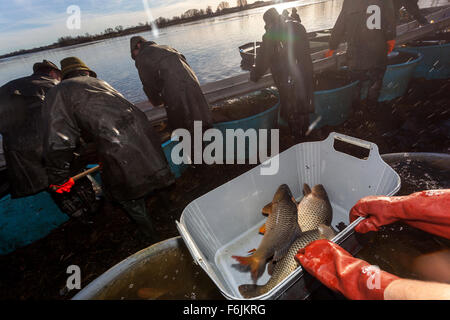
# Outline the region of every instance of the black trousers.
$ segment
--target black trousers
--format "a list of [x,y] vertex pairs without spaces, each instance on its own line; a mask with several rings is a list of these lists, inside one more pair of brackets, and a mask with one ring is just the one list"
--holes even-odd
[[[386,66],[381,66],[366,70],[351,70],[351,76],[353,81],[357,80],[359,81],[358,88],[356,91],[358,95],[358,100],[369,105],[377,105],[380,94],[382,88],[384,75],[386,71]],[[364,88],[368,88],[367,96],[363,99],[361,96],[361,90]]]
[[279,85],[278,89],[280,96],[281,111],[281,115],[288,123],[290,129],[291,135],[295,141],[299,141],[303,137],[304,137],[309,127],[309,113],[307,113],[308,108],[301,101],[296,93],[294,92],[295,88],[294,86],[284,85]]

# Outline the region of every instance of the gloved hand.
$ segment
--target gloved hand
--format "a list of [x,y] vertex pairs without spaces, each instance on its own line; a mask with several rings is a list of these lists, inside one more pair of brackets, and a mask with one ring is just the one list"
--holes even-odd
[[68,193],[70,193],[72,188],[75,184],[75,182],[71,177],[69,180],[61,185],[50,185],[50,189],[59,194]]
[[335,51],[336,50],[332,50],[330,49],[325,53],[325,57],[327,58],[333,56],[333,55]]
[[318,240],[309,244],[306,248],[300,249],[295,258],[302,266],[305,270],[320,281],[326,286],[331,289],[339,292],[349,299],[354,300],[383,300],[385,290],[391,282],[399,278],[377,268],[362,260],[355,258],[342,248],[336,244],[327,240]]
[[381,196],[372,196],[361,199],[357,203],[350,211],[350,221],[352,222],[359,217],[368,217],[355,227],[356,231],[362,233],[379,230],[379,227],[398,221],[402,221],[411,226],[436,235],[450,239],[450,189],[444,189],[442,190],[431,190],[414,193],[408,196],[391,197]]
[[395,46],[396,42],[396,40],[388,40],[387,43],[388,50],[387,54],[390,54],[393,50]]

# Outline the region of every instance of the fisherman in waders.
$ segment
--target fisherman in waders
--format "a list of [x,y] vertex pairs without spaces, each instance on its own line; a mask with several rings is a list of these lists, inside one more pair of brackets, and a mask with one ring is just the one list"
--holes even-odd
[[418,24],[425,25],[429,24],[428,20],[422,15],[418,6],[418,0],[393,0],[394,2],[394,8],[395,12],[396,20],[399,20],[400,12],[400,10],[402,7],[420,23]]
[[166,108],[170,129],[175,130],[179,128],[183,128],[193,132],[194,121],[201,121],[204,129],[212,128],[212,117],[209,105],[204,96],[197,78],[194,72],[187,62],[185,57],[175,49],[165,45],[159,45],[152,41],[146,41],[142,36],[136,36],[131,38],[130,42],[131,56],[139,73],[140,78],[142,82],[144,91],[152,105],[157,106],[163,104]]
[[144,113],[127,100],[106,82],[96,78],[96,72],[90,70],[79,58],[69,57],[61,61],[63,81],[49,92],[43,108],[44,130],[44,156],[50,183],[57,186],[66,185],[69,178],[73,176],[80,164],[76,153],[82,141],[94,144],[98,161],[101,165],[101,176],[105,194],[107,198],[119,204],[135,221],[148,241],[155,242],[156,233],[146,208],[145,198],[154,191],[172,184],[174,179],[169,169],[161,147],[160,140],[149,123]]
[[396,24],[392,0],[345,0],[343,4],[342,10],[334,26],[329,44],[329,50],[326,54],[326,57],[331,57],[337,49],[340,43],[347,41],[347,63],[352,76],[356,80],[360,80],[359,84],[360,88],[368,88],[367,98],[362,101],[362,109],[368,109],[368,106],[376,107],[388,61],[387,56],[393,49],[395,45],[396,28]]
[[18,198],[30,196],[43,191],[48,190],[55,202],[62,211],[70,216],[78,216],[87,211],[91,213],[95,210],[95,193],[90,182],[87,178],[80,180],[76,188],[69,194],[61,196],[48,189],[49,185],[43,158],[43,126],[41,112],[48,91],[61,81],[61,72],[57,66],[49,61],[45,60],[34,64],[32,75],[11,81],[0,88],[0,132],[3,136],[3,140],[11,198]]
[[266,72],[269,67],[280,96],[281,108],[281,115],[288,123],[293,139],[298,142],[307,132],[309,125],[309,114],[314,112],[314,107],[313,68],[307,34],[305,28],[300,23],[292,21],[285,21],[278,13],[275,8],[271,8],[264,13],[263,18],[265,22],[266,33],[263,35],[263,39],[259,53],[256,58],[255,67],[251,72],[250,77],[252,81],[258,81]]

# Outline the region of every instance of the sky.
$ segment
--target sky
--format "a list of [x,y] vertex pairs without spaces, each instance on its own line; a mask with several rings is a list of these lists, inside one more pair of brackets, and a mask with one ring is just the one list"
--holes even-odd
[[[77,0],[0,0],[0,55],[20,49],[28,49],[53,43],[61,36],[75,36],[87,33],[94,34],[99,33],[110,27],[121,25],[125,27],[134,26],[148,21],[148,15],[144,9],[143,1],[147,1],[151,14],[155,18],[162,16],[168,18],[178,15],[191,8],[204,9],[209,5],[215,10],[222,0]],[[71,15],[67,10],[70,5],[78,6],[80,10],[80,29],[69,29],[66,24]],[[236,0],[228,0],[231,6],[236,6]],[[255,1],[247,1],[251,4]]]

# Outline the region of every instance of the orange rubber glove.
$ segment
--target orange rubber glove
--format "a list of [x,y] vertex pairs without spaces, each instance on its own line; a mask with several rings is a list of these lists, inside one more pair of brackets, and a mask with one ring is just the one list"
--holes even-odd
[[388,50],[387,54],[390,54],[393,50],[395,46],[396,42],[396,40],[388,40],[387,42]]
[[408,196],[391,197],[381,196],[372,196],[361,199],[350,211],[350,221],[352,222],[359,217],[368,217],[359,223],[355,228],[356,232],[365,233],[371,231],[377,231],[382,226],[393,223],[397,221],[402,221],[411,226],[422,230],[445,238],[450,239],[450,189],[444,189],[440,190],[431,190],[414,193]]
[[302,266],[305,270],[330,289],[341,292],[347,298],[353,300],[384,300],[384,292],[388,285],[399,278],[393,275],[379,269],[362,260],[355,258],[342,248],[336,244],[327,240],[316,240],[303,249],[300,249],[295,258]]
[[75,182],[71,177],[68,181],[61,185],[50,185],[50,188],[54,190],[53,191],[59,194],[66,193],[64,192],[68,193],[70,192],[72,187],[74,186]]
[[333,56],[333,55],[335,51],[336,50],[332,50],[330,49],[325,53],[325,57],[327,58]]

